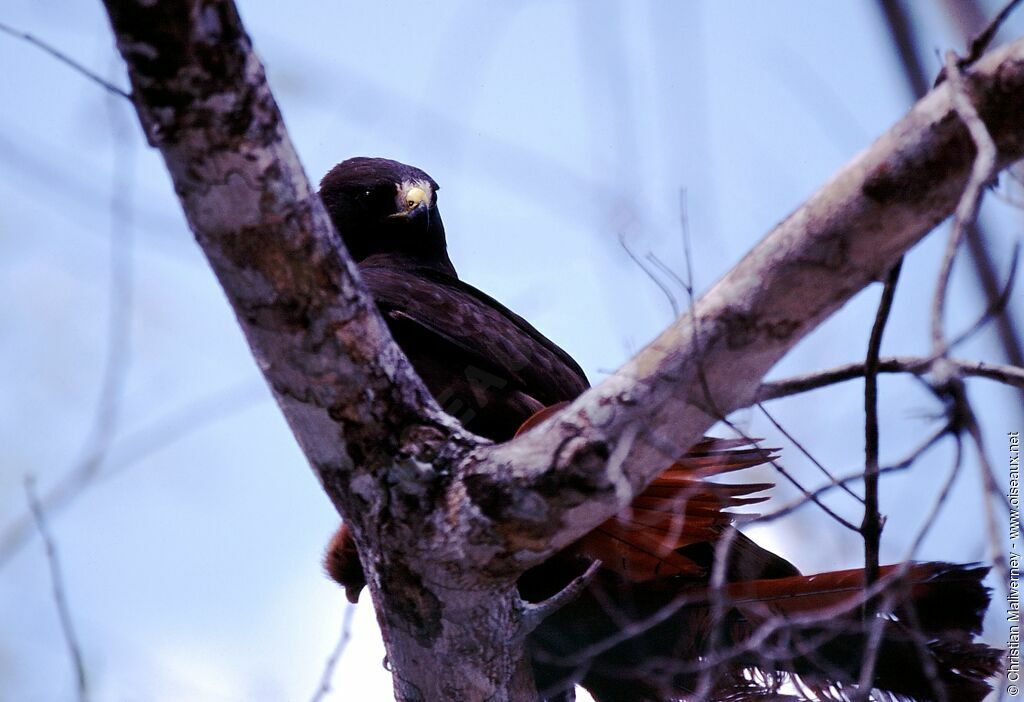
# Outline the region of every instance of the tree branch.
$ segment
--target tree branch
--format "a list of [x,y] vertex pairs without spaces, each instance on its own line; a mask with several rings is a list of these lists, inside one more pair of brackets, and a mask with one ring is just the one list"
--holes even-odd
[[[902,256],[887,275],[875,320],[871,330],[865,363],[865,460],[864,483],[865,488],[864,515],[860,529],[864,543],[865,565],[865,587],[871,586],[878,578],[880,565],[879,560],[881,536],[885,521],[880,513],[879,498],[879,454],[880,444],[878,414],[878,378],[880,351],[884,330],[889,318],[903,262]],[[870,607],[865,607],[865,614],[875,614]],[[871,665],[865,665],[865,671],[873,666],[873,660]]]
[[[813,372],[777,381],[763,383],[757,393],[757,401],[762,402],[782,398],[818,389],[849,380],[864,377],[866,365],[860,361],[825,370]],[[946,359],[962,376],[987,378],[1017,388],[1024,389],[1024,369],[1013,366],[958,359]],[[882,373],[904,373],[920,376],[929,374],[933,360],[931,357],[884,357],[879,360],[878,371]]]
[[35,493],[34,478],[26,477],[24,485],[28,504],[36,526],[42,539],[49,568],[53,595],[57,610],[61,628],[72,664],[76,687],[76,701],[86,702],[90,699],[89,688],[81,648],[73,624],[60,563],[55,542],[42,507],[39,503]]
[[[477,450],[478,468],[466,476],[471,502],[499,492],[502,504],[482,506],[494,518],[514,528],[509,533],[542,534],[544,545],[535,551],[538,560],[576,539],[622,507],[673,458],[691,445],[720,415],[702,399],[702,375],[718,410],[725,412],[753,403],[761,377],[796,342],[862,288],[881,277],[905,251],[953,211],[963,191],[974,160],[975,146],[952,106],[949,88],[943,84],[918,103],[913,110],[775,229],[694,307],[620,370],[541,426],[513,443]],[[1024,130],[1013,111],[1024,107],[1024,39],[985,56],[966,77],[979,114],[997,143],[1000,168],[1021,156]],[[619,438],[631,427],[637,438],[616,471],[605,470],[605,458],[617,451]]]

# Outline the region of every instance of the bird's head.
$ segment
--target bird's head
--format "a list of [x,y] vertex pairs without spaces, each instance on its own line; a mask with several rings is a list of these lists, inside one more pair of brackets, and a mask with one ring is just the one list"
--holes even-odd
[[391,160],[380,158],[354,157],[339,163],[326,174],[320,183],[320,197],[354,260],[359,262],[378,254],[400,257],[418,265],[434,267],[454,276],[455,272],[448,257],[443,223],[437,208],[438,185],[430,176],[420,169]]

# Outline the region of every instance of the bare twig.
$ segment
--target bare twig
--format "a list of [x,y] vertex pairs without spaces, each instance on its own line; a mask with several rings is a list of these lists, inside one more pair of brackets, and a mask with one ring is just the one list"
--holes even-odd
[[954,397],[965,428],[975,447],[984,495],[982,501],[985,512],[992,562],[1001,579],[1004,591],[1009,593],[1011,584],[1009,567],[1003,547],[1002,534],[994,508],[994,504],[1001,504],[1009,510],[1006,496],[1000,489],[993,470],[986,453],[982,433],[972,406],[969,401],[963,383],[955,385]]
[[952,467],[935,502],[928,514],[922,522],[922,526],[915,538],[904,560],[909,561],[915,558],[918,551],[927,535],[935,524],[942,508],[948,499],[963,463],[963,440],[958,432],[949,432],[955,440],[955,453]]
[[971,41],[967,55],[960,64],[966,68],[976,62],[988,47],[1002,25],[1022,0],[1010,0],[993,19],[986,28]]
[[841,489],[857,501],[863,504],[864,499],[845,484],[838,482],[834,474],[809,452],[791,433],[786,430],[764,406],[762,403],[757,403],[757,407],[779,432],[783,434],[787,439],[796,446],[798,450],[830,480],[831,484]]
[[[715,555],[709,585],[710,605],[711,603],[707,650],[713,654],[722,648],[723,638],[728,608],[731,604],[724,589],[726,582],[727,565],[729,561],[732,548],[738,533],[734,528],[726,531],[715,545]],[[718,675],[715,665],[708,665],[701,668],[698,688],[696,692],[697,699],[701,700],[708,699]]]
[[[888,619],[884,617],[872,615],[868,638],[865,648],[863,661],[853,702],[870,702],[875,676],[876,664]],[[884,596],[878,604],[881,611],[888,611],[891,606],[890,599]],[[869,612],[875,609],[872,605],[873,600],[866,600],[863,611]]]
[[680,313],[678,301],[674,294],[657,276],[630,247],[624,236],[619,236],[620,245],[630,258],[648,277],[659,289],[665,296],[672,310],[673,318],[678,317]]
[[[865,363],[865,426],[864,515],[860,529],[864,544],[865,574],[865,588],[877,580],[880,566],[879,561],[880,542],[884,521],[879,511],[879,436],[878,413],[878,364],[884,330],[889,318],[902,266],[902,257],[889,272],[887,276],[870,336]],[[874,614],[870,607],[865,607],[865,617]],[[865,665],[865,670],[873,666],[873,661],[871,666]]]
[[[747,638],[729,646],[720,648],[697,660],[680,661],[674,669],[679,672],[701,672],[709,667],[718,666],[746,653],[757,650],[778,629],[792,625],[808,625],[826,623],[861,608],[868,599],[878,596],[905,576],[912,563],[903,563],[891,573],[880,579],[867,589],[852,584],[849,588],[850,598],[844,602],[817,610],[791,614],[786,617],[771,617]],[[537,652],[537,659],[565,666],[580,665],[628,639],[636,636],[665,621],[682,607],[694,604],[708,604],[713,594],[705,590],[698,591],[684,590],[663,607],[647,617],[633,620],[628,626],[607,637],[568,654],[555,657],[542,651]],[[744,604],[757,598],[734,597],[731,604]]]
[[915,100],[921,97],[929,90],[929,83],[916,44],[910,17],[900,0],[879,0],[879,5],[883,13],[893,41],[905,70],[904,74],[909,83]]
[[[246,382],[201,398],[163,416],[141,429],[119,439],[117,455],[112,459],[108,451],[95,468],[88,462],[74,466],[51,488],[41,497],[41,503],[47,514],[53,515],[71,504],[78,496],[91,487],[138,464],[142,460],[211,423],[252,406],[258,401],[269,399],[264,385]],[[14,520],[0,532],[0,571],[8,564],[10,560],[29,540],[33,532],[33,521],[30,512]]]
[[[894,42],[898,50],[914,99],[922,98],[929,88],[931,71],[926,70],[921,61],[921,55],[912,26],[912,17],[906,4],[897,0],[879,0]],[[976,222],[967,231],[967,247],[978,284],[991,303],[997,299],[999,289],[993,261],[987,245],[987,236],[980,222]],[[1011,365],[1024,366],[1024,351],[1014,316],[1004,309],[994,313],[999,337],[1006,359]],[[964,38],[978,34],[985,20],[982,10],[972,1],[947,0],[946,5],[951,21],[958,25]],[[1007,10],[1000,14],[990,26],[997,26],[1009,14]]]
[[541,602],[524,602],[522,606],[524,611],[522,632],[523,636],[536,628],[543,620],[570,602],[576,599],[580,594],[591,582],[600,570],[602,564],[601,560],[593,560],[583,574],[574,578],[558,592]]
[[985,188],[992,179],[997,165],[997,150],[994,142],[972,101],[959,68],[956,53],[949,51],[946,56],[946,69],[952,104],[957,114],[968,130],[977,150],[968,181],[963,194],[953,214],[952,228],[944,255],[932,304],[932,353],[938,357],[945,356],[944,312],[948,286],[956,254],[968,228],[975,220]]
[[55,542],[50,532],[44,512],[35,495],[33,477],[26,477],[24,484],[28,505],[36,526],[43,541],[50,573],[53,595],[57,610],[64,639],[72,662],[76,683],[76,693],[78,702],[88,702],[89,693],[82,653],[73,625],[61,568]]
[[[814,504],[840,525],[856,533],[860,533],[859,527],[840,515],[834,510],[819,499],[817,495],[806,487],[782,465],[774,457],[768,460],[775,470],[801,492],[804,499]],[[725,416],[719,419],[739,436],[754,446],[761,447],[761,442],[741,430]],[[836,482],[833,486],[838,487],[840,483]]]
[[[986,287],[989,302],[985,310],[980,314],[975,322],[948,342],[944,348],[946,353],[960,345],[972,337],[994,319],[1008,319],[1004,312],[1015,284],[1021,248],[1019,243],[1015,243],[1012,250],[1008,274],[1005,284],[1000,288],[993,282],[994,287],[990,290]],[[1008,353],[1012,365],[1024,368],[1024,362],[1013,361],[1014,353]]]
[[[865,363],[855,362],[833,368],[809,373],[777,381],[765,382],[757,392],[757,401],[762,402],[784,398],[862,377],[865,372]],[[986,378],[1013,387],[1024,389],[1024,369],[1013,366],[960,359],[946,359],[947,363],[952,365],[962,376]],[[900,356],[879,358],[878,369],[879,373],[903,373],[919,376],[927,375],[934,359],[927,357]]]
[[352,603],[346,603],[339,637],[334,649],[327,660],[317,689],[311,698],[311,702],[322,702],[330,692],[332,680],[336,666],[341,659],[351,638],[351,629],[356,609],[356,605]]
[[[101,372],[100,391],[93,414],[92,423],[78,458],[60,485],[74,485],[75,489],[62,499],[55,499],[55,489],[46,493],[43,503],[48,514],[67,503],[63,501],[77,495],[96,478],[116,436],[125,382],[130,365],[131,327],[133,304],[133,214],[132,199],[136,180],[132,171],[133,157],[131,131],[119,104],[108,104],[113,138],[117,145],[110,192],[111,226],[109,245],[110,249],[110,284],[105,356]],[[24,544],[31,531],[27,514],[6,530],[0,540],[0,568],[5,564],[17,545]]]
[[37,47],[55,58],[113,94],[131,101],[133,97],[128,92],[101,77],[96,73],[49,44],[31,34],[13,28],[0,21],[0,31]]
[[[950,425],[946,424],[932,435],[900,462],[880,468],[878,474],[883,475],[890,473],[904,471],[911,467],[923,453],[932,447],[943,437],[951,432]],[[784,517],[813,502],[805,498],[801,498],[772,512],[760,515],[750,521],[750,523],[767,523]],[[855,473],[851,473],[813,491],[813,495],[819,498],[837,487],[847,485],[863,478],[863,471],[859,470]]]

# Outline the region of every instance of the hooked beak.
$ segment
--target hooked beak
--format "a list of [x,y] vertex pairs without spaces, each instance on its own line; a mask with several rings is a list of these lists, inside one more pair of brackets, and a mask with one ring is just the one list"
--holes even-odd
[[397,219],[411,223],[425,220],[425,225],[429,227],[429,214],[431,195],[429,186],[416,183],[403,183],[399,189],[396,200],[399,211],[388,218]]
[[429,218],[429,208],[426,201],[419,201],[410,208],[405,210],[388,216],[388,219],[397,219],[409,221],[413,221],[423,217]]

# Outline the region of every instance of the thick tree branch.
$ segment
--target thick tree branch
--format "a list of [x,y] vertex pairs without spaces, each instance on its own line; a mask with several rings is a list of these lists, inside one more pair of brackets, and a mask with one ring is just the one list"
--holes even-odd
[[[129,0],[105,1],[120,52],[127,64],[133,99],[146,134],[162,154],[190,226],[225,291],[255,357],[299,443],[332,500],[349,521],[360,550],[394,672],[397,698],[406,699],[500,699],[528,697],[533,684],[521,645],[509,643],[509,630],[517,629],[519,601],[509,579],[489,589],[486,575],[465,576],[457,566],[465,559],[465,531],[445,528],[442,515],[456,458],[479,442],[440,410],[389,335],[298,160],[249,39],[230,0],[152,3]],[[479,655],[469,656],[463,648],[468,637],[476,641]],[[451,598],[451,588],[473,584],[471,593]],[[437,675],[445,657],[452,661],[450,674]]]
[[[554,418],[517,442],[478,451],[481,468],[469,477],[470,496],[488,509],[484,496],[499,490],[503,498],[490,511],[516,534],[544,534],[538,558],[567,544],[627,504],[633,494],[663,468],[674,452],[681,453],[724,413],[752,402],[763,374],[801,338],[867,284],[882,277],[899,256],[953,211],[967,182],[975,154],[974,145],[951,102],[948,85],[941,85],[917,104],[909,114],[849,164],[804,205],[780,224],[688,313],[616,373]],[[1024,154],[1024,125],[1018,118],[1024,103],[1024,39],[986,55],[965,77],[979,113],[997,143],[999,167],[1004,167]],[[622,451],[620,438],[630,430],[634,436],[625,457],[609,468],[607,458]]]
[[[267,85],[260,65],[231,2],[141,4],[127,0],[108,0],[107,5],[120,50],[128,64],[136,107],[149,139],[163,155],[191,227],[226,292],[256,358],[296,436],[336,504],[349,514],[379,519],[384,497],[369,486],[389,482],[383,470],[404,459],[406,471],[417,477],[417,492],[441,477],[431,472],[430,463],[455,433],[469,446],[473,440],[439,409],[392,340],[304,174]],[[370,479],[361,490],[351,485],[354,470]],[[387,497],[411,504],[423,495],[392,495]]]

